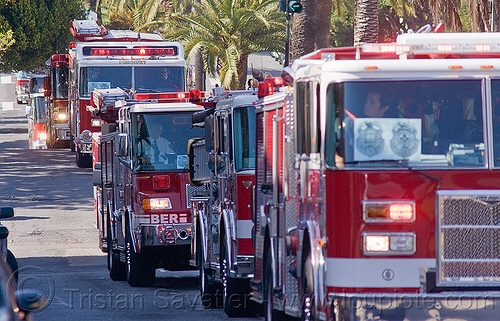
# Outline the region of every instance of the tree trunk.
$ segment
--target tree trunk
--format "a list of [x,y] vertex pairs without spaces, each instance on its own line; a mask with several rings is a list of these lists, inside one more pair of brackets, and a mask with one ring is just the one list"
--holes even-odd
[[[318,0],[303,0],[301,2],[303,6],[303,11],[299,14],[293,14],[292,18],[291,39],[290,49],[291,57],[290,61],[313,51],[316,49],[315,42],[316,42],[317,26],[317,20],[315,19],[317,11],[317,6]],[[328,26],[331,24],[328,21]]]
[[317,18],[316,33],[316,37],[315,50],[319,49],[331,47],[330,34],[331,17],[332,7],[333,2],[330,0],[317,0],[316,16]]
[[356,0],[356,9],[354,25],[354,44],[359,45],[363,43],[374,43],[378,41],[379,26],[378,15],[378,0]]
[[205,85],[205,72],[204,68],[202,50],[198,50],[198,51],[195,56],[195,61],[194,63],[195,69],[194,71],[195,75],[194,79],[195,83],[195,88],[203,91],[206,90]]
[[240,55],[236,68],[237,66],[238,84],[238,88],[236,89],[242,90],[246,89],[247,78],[248,66],[248,59],[249,53],[245,53]]

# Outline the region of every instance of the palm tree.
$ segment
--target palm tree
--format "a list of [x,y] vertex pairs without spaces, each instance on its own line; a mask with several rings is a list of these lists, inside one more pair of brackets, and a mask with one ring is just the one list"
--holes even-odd
[[378,41],[379,25],[378,14],[378,10],[379,0],[356,0],[355,12],[354,21],[354,44],[359,45],[363,43],[372,43]]
[[131,29],[135,31],[148,31],[150,32],[156,29],[164,23],[165,14],[170,8],[172,2],[164,0],[102,0],[97,3],[103,16],[103,20],[108,21],[107,26],[114,29]]
[[[333,2],[330,0],[302,0],[303,12],[300,14],[294,14],[291,36],[291,54],[292,58],[297,58],[312,51],[330,46],[330,35],[331,15]],[[338,6],[341,0],[335,0]]]
[[162,30],[166,39],[181,41],[184,46],[188,62],[192,59],[201,48],[203,52],[204,69],[213,75],[219,74],[222,86],[229,89],[244,89],[246,84],[248,56],[252,53],[262,51],[276,51],[283,52],[285,23],[284,16],[276,9],[276,0],[204,0],[199,1],[194,0],[190,2],[193,12],[189,14],[172,14],[166,25],[167,29]]

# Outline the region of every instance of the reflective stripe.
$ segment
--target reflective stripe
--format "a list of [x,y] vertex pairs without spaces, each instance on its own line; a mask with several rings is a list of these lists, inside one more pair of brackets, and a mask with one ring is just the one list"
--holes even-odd
[[237,238],[240,239],[245,239],[252,238],[252,229],[254,225],[252,221],[253,220],[237,220]]
[[434,268],[436,265],[436,259],[416,258],[386,259],[378,258],[360,259],[338,258],[326,258],[326,285],[333,287],[348,287],[375,288],[420,287],[420,269],[425,267]]

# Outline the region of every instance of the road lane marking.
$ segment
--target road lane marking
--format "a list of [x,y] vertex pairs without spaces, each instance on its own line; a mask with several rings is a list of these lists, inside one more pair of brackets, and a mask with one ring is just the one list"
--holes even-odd
[[14,110],[14,103],[12,102],[1,102],[0,105],[0,109],[3,110]]
[[0,78],[0,83],[3,84],[8,84],[13,83],[12,76],[10,75],[2,75]]

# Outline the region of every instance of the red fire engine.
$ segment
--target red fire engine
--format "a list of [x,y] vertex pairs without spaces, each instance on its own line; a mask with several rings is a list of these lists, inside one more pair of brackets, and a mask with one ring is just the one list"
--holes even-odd
[[257,98],[256,91],[232,91],[221,94],[215,107],[193,115],[193,122],[203,124],[205,129],[205,136],[191,142],[188,154],[192,156],[190,164],[191,182],[196,186],[205,186],[204,193],[198,193],[197,197],[193,197],[191,203],[191,212],[193,224],[196,232],[192,240],[192,263],[199,267],[200,275],[202,302],[206,308],[223,307],[229,317],[248,315],[256,312],[250,299],[249,279],[253,276],[252,207],[251,201],[255,177],[255,102]]
[[49,73],[49,77],[47,80],[51,83],[46,87],[49,89],[47,103],[47,143],[50,147],[63,146],[69,144],[70,137],[69,122],[68,93],[68,75],[69,71],[68,62],[68,55],[64,54],[54,54],[46,63]]
[[69,52],[70,84],[69,90],[70,110],[71,148],[76,151],[76,164],[81,167],[90,167],[92,163],[92,133],[100,131],[101,120],[97,118],[92,118],[87,107],[91,105],[90,94],[95,88],[106,89],[118,87],[132,93],[184,92],[186,88],[185,81],[185,70],[184,49],[178,42],[166,42],[157,34],[138,33],[127,30],[107,30],[92,20],[75,20],[70,23],[70,29],[77,42],[73,44]]
[[500,143],[500,48],[496,34],[416,33],[401,35],[394,44],[367,44],[359,48],[320,50],[295,61],[288,71],[293,81],[293,89],[284,89],[271,95],[265,94],[279,89],[271,83],[261,84],[257,109],[256,192],[254,216],[255,230],[255,269],[252,283],[253,299],[265,304],[266,320],[277,319],[282,313],[307,320],[440,319],[495,319],[492,314],[500,296],[500,245],[497,241],[500,223]]
[[[118,88],[106,90],[95,89],[93,93],[93,115],[101,118],[106,121],[99,143],[98,160],[94,167],[94,185],[98,188],[97,211],[97,221],[100,234],[99,247],[108,254],[108,266],[112,280],[127,280],[131,286],[150,286],[155,280],[155,269],[159,267],[175,270],[189,269],[191,233],[191,225],[189,217],[189,201],[194,192],[190,185],[186,169],[188,162],[187,148],[188,140],[201,134],[201,128],[192,128],[191,117],[192,113],[205,109],[200,105],[188,102],[176,93],[158,94],[136,94],[134,101],[126,102],[128,93]],[[180,93],[184,98],[187,93]]]

